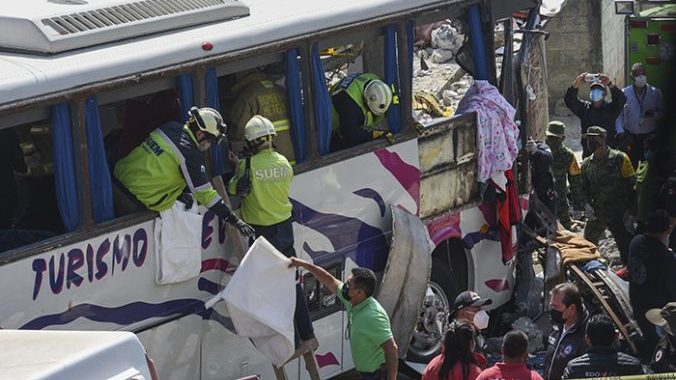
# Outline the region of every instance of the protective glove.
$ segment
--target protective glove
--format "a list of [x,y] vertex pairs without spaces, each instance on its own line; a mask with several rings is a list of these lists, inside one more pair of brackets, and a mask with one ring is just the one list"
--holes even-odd
[[255,238],[255,232],[254,228],[240,219],[236,217],[234,217],[232,222],[231,223],[245,236],[249,238]]
[[592,206],[588,203],[587,202],[584,206],[584,209],[587,220],[590,221],[595,220],[596,218],[595,212]]
[[628,233],[634,234],[635,232],[635,227],[636,217],[633,215],[628,211],[626,211],[623,216],[623,223],[625,228]]
[[525,150],[531,155],[532,155],[537,152],[537,146],[536,142],[532,139],[529,139],[526,144],[525,146]]

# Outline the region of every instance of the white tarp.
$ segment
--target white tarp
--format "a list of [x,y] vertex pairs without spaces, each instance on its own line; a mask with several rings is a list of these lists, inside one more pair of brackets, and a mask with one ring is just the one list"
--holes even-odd
[[292,356],[295,350],[294,343],[294,328],[293,321],[296,301],[295,282],[295,268],[288,268],[289,260],[272,246],[265,238],[259,237],[251,247],[224,290],[222,295],[236,331],[239,336],[251,338],[257,349],[262,353],[275,365],[279,367]]
[[155,222],[156,283],[162,285],[182,282],[193,278],[200,274],[201,267],[201,237],[203,216],[198,213],[196,202],[194,202],[192,209],[186,210],[182,202],[175,202],[173,206],[167,210],[160,212],[160,217]]

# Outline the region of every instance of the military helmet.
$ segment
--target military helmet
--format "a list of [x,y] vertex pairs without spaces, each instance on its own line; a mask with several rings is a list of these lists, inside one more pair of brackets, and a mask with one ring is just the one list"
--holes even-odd
[[381,115],[385,113],[389,107],[392,101],[392,92],[388,85],[382,81],[377,79],[374,79],[368,82],[364,90],[364,95],[368,108],[376,115]]
[[244,130],[245,139],[248,141],[253,141],[263,137],[270,136],[276,136],[276,132],[273,123],[268,119],[262,116],[258,115],[254,115],[247,123]]

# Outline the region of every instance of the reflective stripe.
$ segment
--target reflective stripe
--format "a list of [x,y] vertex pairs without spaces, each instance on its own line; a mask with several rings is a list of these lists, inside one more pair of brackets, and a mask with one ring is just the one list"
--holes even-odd
[[181,152],[176,146],[173,142],[161,129],[157,129],[156,132],[174,152],[179,160],[179,165],[184,178],[190,190],[194,193],[197,191],[193,183],[187,167],[185,163],[185,158]]
[[206,203],[205,207],[210,208],[222,200],[223,199],[219,196],[215,196],[214,199],[207,204]]

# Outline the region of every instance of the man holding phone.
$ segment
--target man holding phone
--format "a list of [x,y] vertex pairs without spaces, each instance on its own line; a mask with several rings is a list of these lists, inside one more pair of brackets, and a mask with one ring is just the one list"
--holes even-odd
[[[624,93],[612,83],[610,79],[607,75],[602,73],[596,74],[591,74],[585,72],[578,75],[574,82],[568,89],[564,97],[565,104],[574,114],[580,118],[581,126],[581,144],[583,148],[583,157],[588,157],[591,153],[587,148],[585,134],[590,126],[599,126],[608,131],[607,140],[609,146],[616,147],[615,130],[615,122],[625,105],[626,101],[626,97]],[[590,83],[590,87],[589,100],[578,99],[578,95],[579,87],[585,82]],[[612,102],[606,102],[605,98],[607,94],[609,88],[612,99]]]

